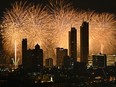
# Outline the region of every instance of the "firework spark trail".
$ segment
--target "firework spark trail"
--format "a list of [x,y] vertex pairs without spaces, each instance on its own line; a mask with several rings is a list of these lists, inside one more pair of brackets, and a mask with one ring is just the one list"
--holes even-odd
[[35,46],[35,44],[40,43],[41,43],[41,45],[44,49],[45,47],[47,42],[46,38],[47,39],[48,34],[49,30],[49,26],[50,20],[49,16],[46,11],[43,11],[45,10],[40,7],[42,6],[35,6],[33,5],[29,10],[29,16],[27,20],[29,21],[25,23],[27,23],[26,26],[27,24],[26,28],[28,28],[24,30],[26,30],[28,34],[28,38],[27,39],[31,38],[33,39],[29,40],[29,47],[31,47],[31,48]]
[[12,56],[13,52],[14,41],[17,40],[18,49],[17,47],[18,53],[19,58],[21,54],[21,43],[23,38],[27,38],[28,42],[28,48],[32,48],[38,43],[40,44],[45,53],[44,53],[46,57],[50,57],[55,58],[55,54],[54,52],[55,48],[59,46],[68,49],[68,31],[70,31],[71,27],[75,27],[77,29],[77,33],[78,37],[77,36],[78,51],[79,53],[80,37],[80,27],[83,21],[88,21],[90,25],[90,35],[89,40],[90,44],[90,53],[96,53],[100,52],[100,47],[102,43],[104,47],[104,52],[109,54],[114,52],[114,51],[116,47],[115,42],[115,38],[116,30],[115,32],[116,27],[116,23],[115,16],[112,14],[106,13],[102,13],[100,14],[93,11],[79,11],[72,8],[71,4],[68,4],[61,1],[63,0],[52,0],[47,7],[43,8],[42,7],[41,5],[34,5],[30,4],[30,5],[19,3],[21,4],[15,3],[12,8],[13,9],[8,10],[5,12],[2,24],[3,25],[2,30],[3,39],[3,43],[5,51],[11,54]]
[[23,29],[25,25],[24,26],[27,16],[27,11],[25,9],[29,8],[24,6],[26,5],[24,4],[18,3],[20,4],[16,3],[17,4],[13,5],[12,9],[6,11],[4,16],[4,20],[2,24],[4,29],[3,29],[2,33],[3,37],[3,41],[4,45],[3,43],[4,47],[3,45],[5,51],[10,53],[10,55],[12,55],[14,42],[16,39],[18,43],[17,42],[18,46],[18,52],[22,53],[19,51],[21,47],[19,44],[20,44],[20,38],[21,40],[24,36],[22,29]]
[[[91,39],[90,48],[91,51],[90,52],[96,53],[100,52],[100,45],[103,44],[104,46],[104,52],[108,54],[110,54],[114,53],[115,48],[116,50],[116,45],[114,43],[116,42],[115,40],[116,32],[116,28],[115,24],[116,24],[115,16],[112,14],[106,13],[102,13],[100,14],[94,14],[90,23],[90,41]],[[95,49],[96,47],[96,51]]]
[[17,69],[18,68],[19,58],[17,58],[17,44],[15,39],[15,44],[14,48],[15,58],[12,58],[13,63],[14,67],[14,69]]
[[[33,5],[29,10],[29,13],[28,22],[25,22],[28,24],[26,24],[27,26],[25,30],[30,31],[26,33],[28,33],[28,38],[27,36],[28,41],[29,45],[28,43],[29,48],[33,48],[38,42],[42,48],[43,50],[44,48],[44,54],[46,55],[43,55],[49,57],[47,52],[49,52],[49,50],[48,50],[50,46],[49,44],[50,44],[50,23],[51,19],[49,14],[48,16],[48,14],[45,10],[45,8],[40,7],[42,6],[37,6]],[[51,50],[50,52],[52,53]]]
[[47,43],[47,39],[45,38],[47,38],[46,34],[49,35],[47,34],[49,30],[48,27],[49,29],[49,20],[50,20],[49,16],[43,7],[42,9],[41,6],[34,6],[34,5],[27,7],[21,3],[19,5],[16,3],[12,6],[14,7],[10,10],[7,10],[7,11],[4,16],[4,20],[2,24],[3,25],[2,34],[3,36],[4,50],[12,55],[15,53],[13,53],[13,49],[14,41],[17,40],[18,49],[17,47],[18,52],[18,56],[22,57],[21,56],[21,52],[22,44],[21,46],[22,40],[23,38],[27,38],[28,40],[28,44],[29,48],[34,48],[35,44],[39,43],[40,44],[41,42],[41,47],[42,45],[43,49],[47,48],[44,46],[48,46],[45,44]]
[[80,22],[77,22],[81,20],[78,18],[78,16],[74,10],[71,6],[70,4],[66,4],[61,1],[63,0],[59,0],[59,3],[58,0],[56,0],[56,3],[55,1],[51,2],[49,8],[51,12],[53,17],[52,17],[53,19],[51,20],[53,20],[51,24],[53,25],[51,25],[53,29],[54,34],[53,32],[54,35],[53,35],[55,39],[53,39],[53,42],[55,42],[55,45],[58,46],[66,48],[68,48],[68,31],[70,31],[70,28],[74,26],[77,27],[77,25],[79,25],[78,23]]
[[[114,15],[109,13],[96,13],[93,11],[76,11],[69,5],[71,4],[66,4],[61,1],[59,2],[57,2],[51,3],[51,9],[50,9],[53,15],[53,22],[52,24],[55,31],[54,36],[55,36],[56,46],[65,47],[63,48],[68,48],[68,31],[70,31],[71,26],[75,26],[73,27],[77,28],[77,33],[78,37],[77,40],[78,52],[80,51],[79,48],[80,43],[79,37],[80,39],[80,27],[82,23],[82,21],[85,21],[89,22],[90,30],[89,42],[90,50],[90,54],[95,53],[99,53],[100,51],[100,47],[102,43],[104,46],[104,53],[108,54],[112,54],[116,48],[115,41],[116,43],[115,35],[116,37],[116,20]],[[60,6],[59,4],[60,2]]]

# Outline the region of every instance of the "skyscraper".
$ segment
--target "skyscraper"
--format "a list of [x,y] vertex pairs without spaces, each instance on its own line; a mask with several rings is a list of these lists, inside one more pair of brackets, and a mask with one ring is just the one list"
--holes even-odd
[[26,66],[27,58],[27,39],[23,39],[22,42],[22,64],[24,68]]
[[27,50],[27,59],[25,63],[27,64],[25,64],[26,68],[27,69],[31,70],[36,71],[43,67],[43,50],[39,48],[41,47],[37,44],[35,47],[35,49],[31,49]]
[[82,62],[86,64],[88,63],[89,49],[89,23],[84,21],[80,27],[80,62]]
[[69,55],[72,59],[73,57],[73,59],[76,63],[77,59],[77,30],[73,27],[72,27],[70,32],[69,30]]
[[64,66],[63,65],[63,63],[64,57],[65,57],[69,54],[67,54],[67,49],[61,48],[57,47],[59,48],[56,48],[56,65],[60,67]]
[[35,49],[28,49],[27,51],[27,39],[23,39],[22,42],[22,65],[24,70],[37,70],[39,68],[43,67],[43,50],[39,48],[41,47],[37,44],[35,47]]
[[34,62],[35,66],[42,67],[43,67],[43,50],[39,48],[41,47],[37,44],[35,47],[34,52]]

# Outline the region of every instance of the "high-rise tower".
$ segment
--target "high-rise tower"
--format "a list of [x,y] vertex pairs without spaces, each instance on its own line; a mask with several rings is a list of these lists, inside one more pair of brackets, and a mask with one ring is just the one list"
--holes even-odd
[[41,47],[37,44],[35,47],[35,49],[28,49],[27,51],[27,39],[23,39],[22,42],[22,65],[24,70],[38,70],[38,69],[43,67],[43,50],[39,48]]
[[73,27],[72,27],[70,32],[69,30],[69,55],[72,59],[73,58],[74,61],[77,61],[77,30]]
[[82,62],[86,64],[87,64],[88,60],[89,52],[89,23],[84,21],[81,26],[80,29],[80,62]]
[[59,48],[56,48],[56,64],[58,67],[62,67],[63,65],[63,61],[64,59],[67,55],[67,49],[61,48],[57,47]]
[[24,68],[26,66],[27,58],[27,39],[23,39],[22,42],[22,64]]
[[43,67],[43,50],[39,48],[41,47],[37,44],[35,47],[34,56],[34,62],[35,66],[42,67]]

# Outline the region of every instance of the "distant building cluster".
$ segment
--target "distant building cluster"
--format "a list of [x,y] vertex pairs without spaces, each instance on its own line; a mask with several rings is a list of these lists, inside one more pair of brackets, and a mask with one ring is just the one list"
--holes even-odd
[[[62,67],[66,66],[64,67],[70,66],[70,67],[74,66],[74,65],[77,61],[77,30],[73,27],[72,27],[70,32],[69,30],[69,56],[68,53],[68,49],[66,49],[58,47],[56,49],[56,66],[61,68]],[[27,49],[27,39],[23,39],[22,42],[22,65],[24,69],[30,69],[28,68],[32,69],[31,68],[33,69],[39,67],[43,67],[43,51],[38,44],[35,47],[35,49]],[[87,64],[88,57],[89,53],[89,40],[88,42],[89,38],[88,39],[89,35],[89,28],[88,24],[89,26],[88,22],[83,22],[82,26],[81,27],[80,44],[81,44],[80,48],[81,50],[80,54],[81,52],[80,56],[81,55],[80,59],[81,61],[79,62],[82,62],[86,64]],[[53,66],[53,59],[51,58],[49,58],[45,60],[45,65],[48,67]]]
[[[80,27],[80,55],[79,53],[80,57],[80,61],[76,61],[78,60],[77,57],[78,53],[77,55],[77,29],[74,28],[76,27],[71,27],[71,31],[70,29],[68,36],[70,37],[68,38],[69,44],[68,42],[69,49],[62,48],[58,47],[56,49],[56,66],[60,68],[64,67],[67,68],[74,68],[74,64],[75,66],[77,62],[86,66],[92,66],[94,68],[104,68],[108,65],[111,65],[112,61],[111,63],[112,60],[115,66],[115,61],[108,57],[111,57],[106,55],[106,54],[99,53],[101,54],[95,54],[90,57],[89,54],[89,23],[85,21],[84,21]],[[22,65],[24,69],[37,69],[44,66],[43,63],[43,51],[38,44],[35,47],[35,49],[27,49],[27,39],[23,39],[22,42]],[[53,64],[53,59],[51,58],[47,58],[45,61],[45,66],[47,67],[51,67],[55,66]],[[113,59],[115,59],[114,57]]]
[[24,69],[29,70],[27,69],[31,69],[34,70],[32,69],[36,70],[40,68],[38,67],[43,67],[43,50],[39,48],[41,47],[37,44],[35,47],[35,49],[27,49],[27,39],[23,39],[22,44],[22,65]]
[[[109,55],[103,54],[103,52],[89,56],[89,23],[84,21],[80,27],[80,54],[77,54],[77,30],[73,27],[71,27],[71,29],[68,33],[69,39],[68,37],[69,45],[68,43],[69,49],[62,48],[58,47],[54,50],[56,50],[56,64],[54,67],[53,62],[53,58],[49,58],[45,59],[45,64],[44,66],[43,57],[44,59],[43,48],[42,50],[39,44],[36,44],[34,49],[27,49],[28,41],[26,38],[22,40],[22,65],[17,68],[18,69],[13,69],[13,67],[10,71],[8,67],[7,69],[6,66],[1,66],[0,64],[0,72],[3,72],[2,75],[0,73],[0,77],[1,76],[4,76],[4,72],[10,72],[11,75],[7,76],[10,78],[12,78],[15,80],[20,81],[25,83],[30,82],[35,85],[35,84],[39,86],[40,83],[54,83],[69,83],[74,86],[69,86],[72,87],[91,87],[88,85],[93,85],[97,83],[97,84],[102,83],[108,83],[113,82],[113,84],[116,80],[116,55]],[[79,55],[80,55],[80,61],[77,61],[79,58],[76,57]]]

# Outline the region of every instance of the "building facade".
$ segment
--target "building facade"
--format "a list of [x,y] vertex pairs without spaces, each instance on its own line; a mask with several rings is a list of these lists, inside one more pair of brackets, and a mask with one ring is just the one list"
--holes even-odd
[[48,67],[53,67],[53,59],[51,58],[49,58],[45,60],[45,66]]
[[28,67],[27,64],[28,66],[27,59],[28,61],[27,56],[27,39],[23,39],[22,42],[22,64],[23,68],[27,68]]
[[105,68],[107,65],[107,58],[106,54],[100,54],[96,55],[93,55],[93,67],[96,68]]
[[35,47],[35,49],[27,49],[27,39],[23,39],[22,42],[22,63],[23,69],[28,70],[26,69],[32,70],[36,70],[41,67],[43,67],[43,50],[39,48],[41,47],[37,44]]
[[67,49],[61,48],[57,47],[59,48],[56,48],[56,66],[61,67],[63,66],[63,63],[64,57],[68,55],[68,53]]
[[70,32],[69,30],[69,55],[71,59],[72,57],[74,61],[77,61],[77,30],[73,27],[72,27]]
[[81,26],[80,27],[80,62],[82,62],[86,64],[88,63],[89,51],[89,23],[87,22],[83,22]]

